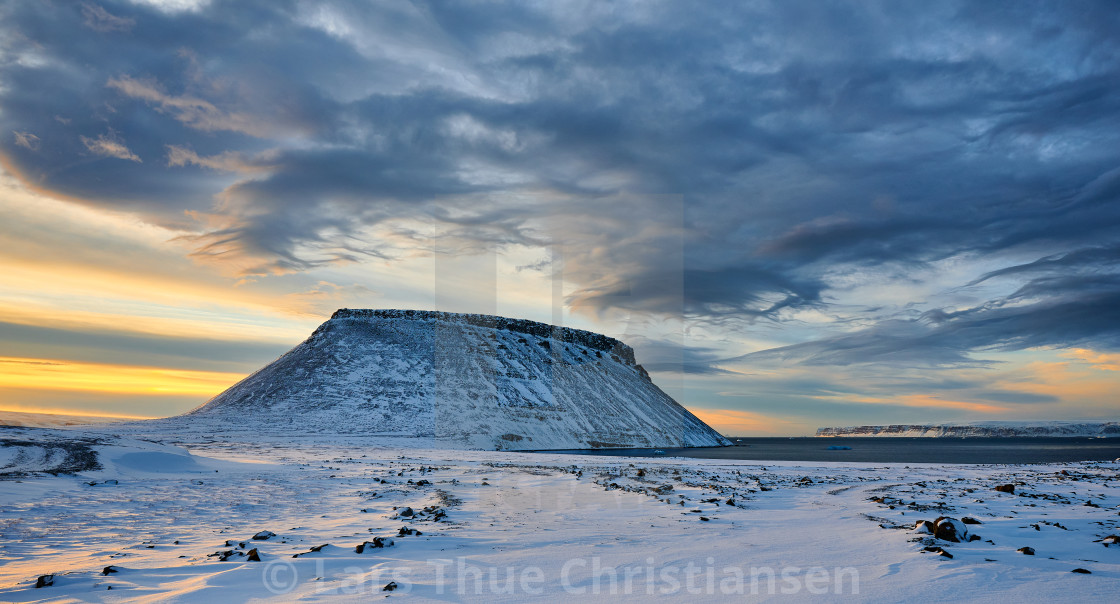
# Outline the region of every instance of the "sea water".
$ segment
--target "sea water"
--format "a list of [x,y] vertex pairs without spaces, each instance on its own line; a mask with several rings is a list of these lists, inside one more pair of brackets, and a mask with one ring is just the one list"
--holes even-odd
[[[804,437],[784,438],[743,437],[730,439],[736,444],[729,447],[634,449],[568,450],[563,453],[642,457],[682,457],[716,459],[772,461],[818,461],[901,463],[1007,464],[1032,463],[1056,463],[1080,461],[1111,461],[1120,458],[1120,438],[1035,437],[940,438],[936,437]],[[850,447],[846,450],[828,449],[837,446]]]

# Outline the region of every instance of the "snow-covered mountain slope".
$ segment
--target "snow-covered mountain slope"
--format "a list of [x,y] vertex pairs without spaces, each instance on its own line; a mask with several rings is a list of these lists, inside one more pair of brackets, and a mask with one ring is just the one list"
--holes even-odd
[[634,358],[633,349],[614,339],[590,332],[501,317],[404,310],[341,310],[297,347],[192,412],[160,422],[197,431],[241,429],[273,433],[397,435],[431,439],[432,446],[512,450],[631,447],[722,446],[730,443],[658,388]]
[[1050,437],[1120,437],[1120,422],[1083,422],[1061,421],[1026,422],[999,422],[993,421],[951,425],[897,425],[834,427],[819,428],[816,436],[875,436],[898,437],[1022,437],[1027,436]]

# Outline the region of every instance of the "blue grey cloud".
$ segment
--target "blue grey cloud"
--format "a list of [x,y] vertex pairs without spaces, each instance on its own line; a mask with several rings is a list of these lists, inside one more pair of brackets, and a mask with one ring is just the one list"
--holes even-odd
[[[764,2],[698,7],[689,3],[603,4],[576,11],[559,3],[513,6],[501,3],[213,2],[194,12],[167,13],[129,2],[9,3],[0,8],[0,156],[27,184],[90,204],[136,211],[153,221],[191,230],[200,257],[248,259],[250,275],[309,270],[325,263],[393,259],[402,242],[369,236],[371,229],[405,219],[430,221],[462,248],[566,243],[566,276],[578,286],[570,301],[597,310],[616,308],[708,320],[785,321],[792,310],[830,309],[838,272],[917,269],[964,255],[998,267],[961,288],[975,292],[1002,279],[1025,279],[1016,292],[941,310],[868,312],[865,328],[766,352],[805,363],[842,365],[876,359],[941,367],[977,362],[974,351],[1081,345],[1120,348],[1115,250],[1120,241],[1120,14],[1112,3],[974,2]],[[222,226],[204,227],[189,216],[214,216]],[[661,287],[674,270],[678,291]]]

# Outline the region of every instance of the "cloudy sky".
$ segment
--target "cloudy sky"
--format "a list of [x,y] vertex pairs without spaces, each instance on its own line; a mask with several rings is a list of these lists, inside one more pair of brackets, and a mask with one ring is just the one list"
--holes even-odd
[[337,307],[422,308],[519,316],[604,332],[630,342],[657,382],[717,428],[732,434],[804,434],[824,425],[1035,419],[1118,418],[1120,379],[1120,13],[1113,2],[991,2],[388,2],[165,0],[0,2],[0,409],[158,416],[189,410],[303,339]]

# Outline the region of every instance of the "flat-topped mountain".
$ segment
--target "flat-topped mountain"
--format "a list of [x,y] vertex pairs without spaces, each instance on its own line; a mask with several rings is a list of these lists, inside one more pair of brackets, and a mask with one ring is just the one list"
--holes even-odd
[[730,443],[656,386],[635,359],[632,349],[618,340],[591,332],[496,316],[405,310],[363,310],[341,309],[296,348],[181,418],[213,425],[236,425],[268,432],[360,434],[430,438],[433,446],[503,449],[718,446]]

